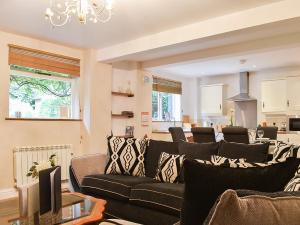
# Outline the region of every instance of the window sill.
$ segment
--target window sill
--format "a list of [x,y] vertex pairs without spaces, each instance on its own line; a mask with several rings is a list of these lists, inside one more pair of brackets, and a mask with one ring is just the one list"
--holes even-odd
[[152,120],[152,122],[158,122],[162,123],[160,122],[169,123],[174,123],[174,122],[178,123],[178,122],[182,123],[182,121],[171,121],[157,120]]
[[6,117],[5,120],[9,120],[22,121],[82,121],[82,119],[59,119],[43,118],[20,118]]

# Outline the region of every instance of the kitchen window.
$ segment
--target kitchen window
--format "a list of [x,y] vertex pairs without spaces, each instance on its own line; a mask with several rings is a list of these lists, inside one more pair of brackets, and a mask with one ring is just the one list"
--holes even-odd
[[9,104],[9,118],[42,119],[80,119],[79,98],[79,78],[78,61],[74,61],[54,55],[50,55],[43,52],[24,49],[22,47],[10,46],[10,53],[9,57],[10,71]]
[[152,121],[181,121],[181,96],[182,90],[180,82],[164,79],[165,78],[154,77],[153,80],[152,103]]

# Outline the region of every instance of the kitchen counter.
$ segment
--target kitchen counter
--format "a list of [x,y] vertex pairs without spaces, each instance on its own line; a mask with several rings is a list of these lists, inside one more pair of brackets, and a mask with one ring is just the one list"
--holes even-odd
[[[166,134],[171,133],[167,130],[153,130],[152,133],[162,134]],[[191,133],[191,131],[189,130],[184,130],[184,133]]]
[[[156,140],[168,141],[172,141],[172,138],[170,132],[167,130],[153,130],[151,135],[151,139]],[[187,130],[184,131],[186,137],[188,137],[192,136],[192,135],[191,131]]]

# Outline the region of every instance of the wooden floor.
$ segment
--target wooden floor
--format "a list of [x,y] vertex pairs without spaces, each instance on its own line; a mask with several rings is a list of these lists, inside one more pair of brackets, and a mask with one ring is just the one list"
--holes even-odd
[[20,217],[19,216],[19,207],[18,198],[10,198],[12,199],[0,200],[0,223],[1,225],[5,225],[8,224],[8,220],[9,220]]
[[[9,224],[8,221],[19,217],[19,202],[18,197],[14,197],[16,198],[4,199],[6,200],[0,200],[0,225],[7,225]],[[82,201],[82,197],[80,197],[73,195],[64,195],[62,199],[62,205],[65,206],[76,203]],[[66,193],[70,191],[65,189],[63,192]]]

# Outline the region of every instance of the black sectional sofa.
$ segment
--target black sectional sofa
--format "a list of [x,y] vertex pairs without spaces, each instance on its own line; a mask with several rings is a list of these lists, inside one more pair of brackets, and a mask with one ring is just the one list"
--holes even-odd
[[[225,146],[223,142],[217,143],[198,144],[188,143],[179,143],[150,140],[145,156],[145,167],[146,177],[135,177],[131,176],[103,174],[103,166],[106,162],[104,155],[99,161],[95,160],[98,156],[93,155],[82,158],[76,158],[72,160],[72,164],[70,170],[72,184],[75,190],[93,196],[107,200],[105,215],[111,218],[119,218],[147,225],[169,225],[177,223],[180,219],[181,209],[183,203],[184,191],[184,177],[180,178],[181,183],[161,183],[154,179],[157,169],[158,162],[161,152],[166,152],[172,154],[185,154],[188,159],[195,159],[210,160],[212,155],[218,155],[219,153],[223,156],[228,156],[227,153],[232,157],[235,151],[242,148],[242,146],[235,144],[228,146],[228,142]],[[264,162],[267,160],[268,152],[268,144],[252,149],[244,146],[243,152],[239,152],[238,157],[248,158],[253,161]]]

